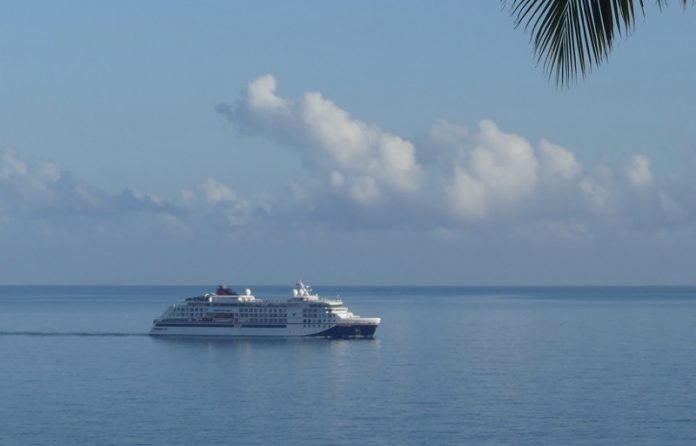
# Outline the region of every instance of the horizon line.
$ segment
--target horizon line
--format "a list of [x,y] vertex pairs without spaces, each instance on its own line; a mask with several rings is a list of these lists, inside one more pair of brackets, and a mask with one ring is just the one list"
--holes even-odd
[[[696,287],[696,284],[598,284],[497,284],[383,284],[336,284],[325,283],[310,285],[314,287],[382,287],[386,288],[405,287],[424,288],[428,287],[447,288],[613,288],[641,288],[662,287],[685,288]],[[0,287],[208,287],[214,287],[218,285],[192,283],[188,284],[142,284],[84,283],[56,283],[38,284],[16,283],[0,283]],[[284,284],[257,284],[237,285],[237,287],[292,287],[292,285]]]

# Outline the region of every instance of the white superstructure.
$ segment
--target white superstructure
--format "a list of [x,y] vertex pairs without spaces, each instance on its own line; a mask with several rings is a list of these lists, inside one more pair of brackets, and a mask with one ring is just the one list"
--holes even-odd
[[264,337],[313,336],[339,338],[372,337],[381,320],[380,318],[364,318],[350,312],[340,299],[325,299],[312,292],[310,287],[301,282],[294,288],[290,299],[283,301],[268,301],[256,298],[248,288],[242,295],[231,292],[224,286],[219,287],[217,292],[189,298],[182,302],[170,306],[159,319],[155,319],[150,334],[161,336],[253,336]]

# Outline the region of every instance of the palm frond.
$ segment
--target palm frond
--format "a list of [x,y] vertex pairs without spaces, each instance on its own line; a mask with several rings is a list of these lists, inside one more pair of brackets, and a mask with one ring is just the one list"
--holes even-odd
[[[631,31],[634,27],[636,10],[644,14],[644,0],[502,0],[504,5],[508,5],[516,26],[522,26],[531,33],[531,37],[538,63],[542,65],[550,78],[554,77],[557,85],[566,86],[577,79],[578,74],[585,75],[606,60],[617,36]],[[669,0],[656,0],[656,4],[661,8],[667,4]],[[689,0],[679,0],[685,7]]]

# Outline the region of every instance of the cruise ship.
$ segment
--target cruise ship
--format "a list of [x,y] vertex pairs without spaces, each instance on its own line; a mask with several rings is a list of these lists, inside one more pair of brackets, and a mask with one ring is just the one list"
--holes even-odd
[[287,300],[273,301],[256,298],[248,288],[240,295],[222,284],[215,292],[185,299],[183,302],[172,305],[156,320],[149,334],[159,336],[213,336],[236,337],[315,337],[338,338],[372,338],[381,320],[380,318],[366,318],[353,314],[340,299],[331,299],[321,298],[308,286],[301,282],[292,289],[292,297]]

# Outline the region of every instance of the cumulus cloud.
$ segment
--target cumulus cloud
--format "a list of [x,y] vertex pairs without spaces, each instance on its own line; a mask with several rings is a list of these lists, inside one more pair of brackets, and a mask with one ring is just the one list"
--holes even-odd
[[579,184],[582,195],[588,207],[591,211],[610,214],[618,210],[619,198],[619,188],[614,173],[614,169],[607,165],[601,165],[596,170],[595,175],[589,175],[582,178]]
[[[540,270],[551,283],[574,278],[577,265],[590,265],[591,281],[603,281],[599,274],[624,264],[624,257],[641,260],[643,273],[680,268],[688,280],[696,231],[696,193],[685,178],[671,178],[654,166],[647,154],[635,154],[622,159],[605,158],[597,165],[586,165],[574,151],[548,140],[532,141],[488,119],[471,127],[442,119],[419,135],[398,135],[356,117],[317,91],[291,98],[278,94],[275,77],[266,74],[251,82],[237,101],[219,105],[216,110],[243,132],[264,136],[297,153],[305,168],[287,178],[287,189],[268,195],[258,181],[256,192],[238,188],[234,177],[198,178],[161,197],[126,185],[120,192],[106,191],[73,177],[69,171],[54,162],[27,159],[13,150],[0,150],[0,239],[10,258],[20,258],[28,252],[41,252],[25,262],[29,271],[45,271],[43,247],[54,243],[54,253],[80,253],[86,260],[74,263],[77,277],[85,277],[84,268],[94,267],[107,283],[125,265],[144,272],[141,280],[150,281],[160,271],[190,272],[193,264],[210,275],[210,259],[222,252],[249,252],[249,256],[236,256],[235,272],[275,262],[275,270],[322,268],[327,278],[336,271],[354,271],[317,260],[316,252],[345,252],[343,266],[360,264],[358,270],[382,275],[383,259],[389,258],[397,281],[404,277],[404,264],[418,271],[448,269],[447,281],[517,280],[508,272],[518,270],[525,280],[536,280]],[[53,277],[65,280],[62,257]],[[500,277],[500,257],[510,266]],[[628,281],[641,275],[626,267]],[[174,268],[162,267],[162,259],[174,261]],[[95,260],[112,258],[113,263],[97,264]],[[102,255],[120,249],[121,257]],[[17,281],[11,272],[5,273],[6,281]],[[529,262],[528,252],[535,252],[536,262]],[[410,255],[414,252],[431,252],[430,256]],[[226,274],[226,262],[215,274]],[[363,265],[355,259],[372,259]],[[670,269],[660,265],[672,261]],[[663,252],[662,259],[651,254]]]
[[668,226],[692,223],[696,206],[691,193],[656,180],[649,157],[640,153],[615,162],[603,161],[597,166],[585,167],[571,150],[543,138],[535,144],[522,136],[503,129],[491,120],[483,120],[474,128],[444,120],[436,122],[424,137],[410,138],[386,132],[374,124],[361,121],[319,93],[307,92],[298,99],[285,98],[276,93],[276,79],[266,74],[249,83],[238,102],[220,105],[216,110],[242,130],[262,135],[296,151],[303,161],[304,173],[289,178],[286,191],[272,196],[261,190],[251,195],[239,193],[234,183],[226,184],[214,178],[201,178],[193,184],[183,184],[178,196],[166,199],[128,187],[111,194],[77,179],[54,162],[26,160],[12,150],[0,150],[0,228],[8,228],[14,220],[59,221],[82,215],[95,225],[135,215],[142,227],[165,227],[178,234],[207,233],[212,224],[219,231],[240,231],[244,228],[401,228],[424,230],[459,231],[466,228],[500,226],[496,227],[534,228],[518,234],[546,234],[562,240],[591,239],[601,225],[653,232]]
[[13,150],[0,150],[0,236],[4,241],[25,237],[39,237],[45,240],[115,240],[119,243],[128,240],[148,240],[154,237],[162,239],[167,237],[186,238],[214,235],[218,237],[238,232],[243,228],[261,229],[271,214],[270,198],[263,192],[244,197],[232,187],[213,178],[208,178],[196,185],[182,189],[178,197],[167,199],[128,187],[117,193],[111,193],[76,179],[57,164],[41,160],[29,161]]
[[180,234],[190,234],[198,230],[202,231],[213,222],[222,222],[223,227],[238,227],[261,215],[267,215],[270,211],[270,203],[266,196],[243,197],[227,185],[210,177],[197,187],[182,190],[179,200],[165,200],[155,195],[125,187],[120,193],[113,194],[74,179],[72,175],[54,163],[40,160],[31,163],[18,155],[15,150],[0,150],[0,227],[28,228],[34,227],[45,233],[51,232],[62,226],[66,231],[105,231],[109,226],[114,233],[124,229],[124,220],[130,220],[134,226],[154,231],[159,227],[165,231]]
[[671,221],[679,221],[685,218],[686,214],[686,211],[683,205],[675,200],[671,195],[665,192],[660,192],[658,195],[660,204],[662,208],[665,213],[667,219]]
[[409,195],[421,189],[422,170],[415,156],[415,147],[410,141],[382,130],[378,127],[355,119],[346,111],[316,92],[306,92],[299,101],[276,96],[276,79],[270,75],[264,75],[251,82],[246,89],[242,98],[235,105],[223,104],[217,107],[217,111],[247,131],[266,134],[283,144],[289,144],[298,149],[304,163],[313,173],[322,177],[328,187],[336,193],[343,194],[356,203],[365,204],[375,204],[389,194]]
[[170,214],[174,215],[178,213],[178,207],[173,203],[167,202],[152,194],[145,193],[128,188],[125,188],[120,194],[113,196],[106,196],[105,203],[111,212],[115,213],[122,212],[148,212]]
[[[499,220],[535,222],[536,227],[565,239],[582,239],[592,233],[591,225],[599,219],[620,220],[623,225],[638,224],[648,226],[683,220],[688,213],[669,191],[657,189],[649,158],[639,154],[613,164],[605,161],[592,168],[585,168],[572,151],[546,139],[534,144],[522,136],[504,130],[491,120],[483,119],[475,130],[446,120],[436,122],[425,137],[411,139],[384,131],[374,124],[359,120],[318,92],[307,92],[297,100],[277,94],[276,78],[265,74],[250,82],[237,102],[220,104],[216,110],[241,130],[271,138],[282,146],[293,148],[301,157],[307,175],[289,180],[288,190],[295,203],[313,210],[323,218],[364,218],[363,225],[379,220],[402,224],[407,218],[416,226],[434,228],[446,226],[457,227]],[[218,186],[211,194],[216,197],[234,196]]]
[[216,204],[222,202],[236,202],[240,201],[238,194],[229,187],[212,178],[208,178],[201,188],[205,195],[206,200],[211,203]]
[[651,170],[649,159],[643,155],[633,155],[626,163],[625,168],[625,173],[631,185],[638,188],[646,187],[652,184],[653,180],[653,174]]
[[100,192],[95,189],[74,180],[70,174],[59,168],[56,164],[45,161],[39,161],[31,163],[19,157],[16,151],[9,149],[0,150],[0,207],[5,208],[7,215],[26,214],[46,214],[55,215],[81,213],[95,213],[104,212],[104,198]]
[[227,185],[223,184],[212,178],[208,178],[199,188],[200,192],[206,204],[210,206],[226,219],[227,223],[233,226],[241,226],[248,222],[255,215],[270,213],[270,205],[265,197],[253,201],[243,197]]
[[452,182],[447,187],[446,191],[452,211],[464,217],[483,218],[497,211],[508,211],[533,193],[538,179],[539,164],[530,143],[518,135],[503,133],[492,121],[484,120],[479,124],[479,132],[475,134],[475,145],[466,155],[464,162],[455,164]]
[[577,180],[583,171],[582,165],[571,151],[543,139],[536,147],[522,136],[506,132],[489,120],[482,120],[476,130],[471,131],[463,126],[446,121],[440,121],[433,125],[427,138],[419,143],[419,154],[423,151],[435,152],[429,158],[437,168],[425,167],[431,175],[429,184],[441,184],[447,211],[462,220],[470,223],[477,220],[489,220],[503,217],[507,218],[522,210],[552,206],[558,203],[562,204],[569,194],[578,194]]
[[0,152],[0,180],[7,180],[13,177],[20,177],[18,178],[26,177],[28,173],[28,167],[25,162],[17,158],[16,151],[7,149]]
[[539,151],[541,163],[543,167],[544,172],[551,175],[557,175],[567,180],[572,180],[578,177],[582,172],[582,166],[578,161],[572,152],[558,145],[552,143],[542,138],[539,144]]
[[132,212],[177,214],[176,204],[165,202],[154,195],[126,188],[117,194],[109,194],[93,186],[73,178],[72,174],[52,162],[41,160],[30,162],[19,156],[14,149],[0,150],[0,207],[8,217],[16,219],[27,218],[56,220],[78,216],[112,216]]

